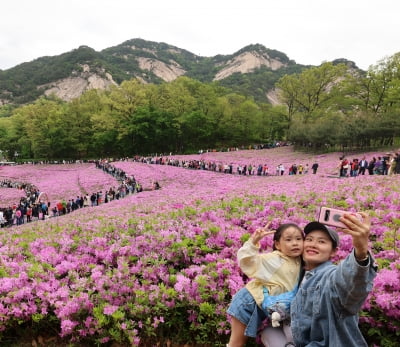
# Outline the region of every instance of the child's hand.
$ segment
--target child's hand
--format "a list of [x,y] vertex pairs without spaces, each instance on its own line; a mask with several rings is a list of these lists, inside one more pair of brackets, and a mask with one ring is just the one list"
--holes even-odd
[[252,239],[252,243],[257,246],[260,240],[264,237],[268,235],[276,233],[275,232],[275,230],[269,230],[269,225],[270,227],[271,222],[268,222],[266,226],[264,228],[260,228],[256,229],[251,238]]

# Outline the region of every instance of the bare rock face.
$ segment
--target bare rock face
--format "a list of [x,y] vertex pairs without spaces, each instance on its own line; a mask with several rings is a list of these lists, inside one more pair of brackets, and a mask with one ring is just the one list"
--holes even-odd
[[251,72],[260,67],[263,66],[269,67],[270,69],[275,70],[285,66],[285,64],[278,60],[270,58],[267,55],[258,53],[259,52],[245,52],[235,57],[229,61],[223,69],[218,72],[214,79],[215,80],[220,80],[225,78],[233,74],[238,72],[242,73],[246,73]]
[[274,106],[278,105],[282,105],[282,103],[279,98],[279,90],[278,90],[275,88],[269,91],[268,91],[266,95],[269,102]]
[[171,60],[169,65],[161,61],[154,59],[141,57],[137,59],[140,69],[145,70],[151,71],[158,77],[166,82],[170,82],[174,80],[178,77],[185,74],[186,72],[179,64]]
[[102,71],[92,71],[88,65],[83,65],[80,73],[75,72],[73,76],[45,85],[39,87],[45,89],[44,95],[48,96],[53,94],[65,101],[69,101],[82,95],[86,91],[92,89],[106,89],[113,85],[117,85],[117,83],[113,80],[111,75]]

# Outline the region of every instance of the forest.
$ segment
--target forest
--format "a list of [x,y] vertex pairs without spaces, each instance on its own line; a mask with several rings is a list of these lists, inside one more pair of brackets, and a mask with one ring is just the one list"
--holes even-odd
[[91,90],[70,102],[65,102],[53,96],[39,98],[35,102],[12,109],[7,105],[0,107],[0,149],[4,157],[10,160],[37,160],[84,159],[108,156],[127,156],[160,153],[193,153],[201,150],[267,144],[277,141],[290,141],[300,148],[308,148],[313,150],[366,149],[397,145],[399,141],[400,123],[400,53],[379,61],[366,72],[349,68],[346,64],[334,64],[329,62],[294,73],[282,76],[274,86],[281,104],[275,105],[259,101],[253,96],[240,93],[215,82],[204,83],[190,77],[181,77],[172,82],[159,84],[143,83],[135,79],[128,80],[106,91]]

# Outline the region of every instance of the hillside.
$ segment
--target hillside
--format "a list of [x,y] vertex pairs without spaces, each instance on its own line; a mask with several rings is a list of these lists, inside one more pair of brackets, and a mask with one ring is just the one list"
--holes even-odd
[[108,48],[98,52],[88,46],[82,46],[76,49],[57,56],[39,58],[0,72],[0,105],[10,104],[19,105],[31,102],[43,95],[55,94],[59,98],[68,101],[80,95],[87,90],[94,88],[104,89],[128,79],[136,78],[145,83],[158,83],[169,82],[183,75],[205,82],[214,82],[238,92],[252,96],[259,102],[271,102],[267,95],[273,90],[275,82],[283,75],[301,71],[305,66],[297,64],[283,53],[278,51],[269,49],[259,44],[249,45],[230,55],[217,55],[213,57],[206,57],[198,56],[186,50],[164,43],[153,42],[140,39],[132,39],[113,47]]

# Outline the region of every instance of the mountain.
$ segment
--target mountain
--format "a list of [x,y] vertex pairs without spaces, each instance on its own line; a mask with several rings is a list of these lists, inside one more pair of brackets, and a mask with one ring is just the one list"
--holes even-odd
[[183,75],[205,82],[216,82],[237,92],[252,96],[258,101],[265,102],[273,102],[273,90],[275,82],[283,75],[298,72],[307,67],[290,60],[284,53],[269,49],[259,44],[249,45],[231,55],[217,55],[213,57],[206,57],[198,56],[186,50],[164,43],[153,42],[140,39],[132,39],[113,47],[107,48],[99,52],[87,46],[82,46],[69,52],[56,56],[39,58],[31,62],[24,63],[7,70],[0,70],[0,105],[9,104],[19,105],[31,102],[43,95],[54,94],[62,99],[67,101],[77,97],[87,90],[94,88],[105,89],[112,85],[117,85],[125,80],[136,78],[145,83],[157,83],[170,82]]

